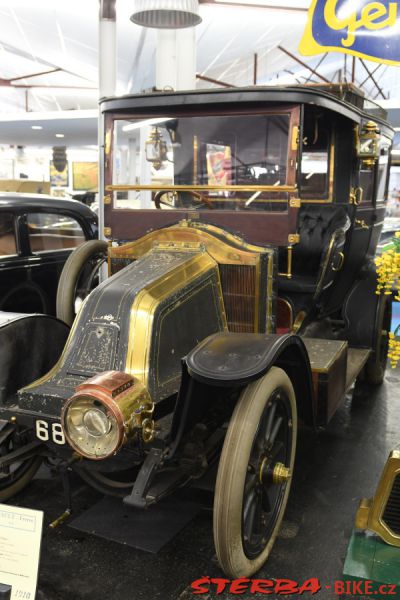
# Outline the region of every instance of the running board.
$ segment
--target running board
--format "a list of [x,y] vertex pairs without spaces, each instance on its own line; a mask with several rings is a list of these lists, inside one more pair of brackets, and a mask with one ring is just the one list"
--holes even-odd
[[333,340],[314,338],[303,338],[310,361],[313,380],[313,387],[316,400],[317,412],[317,424],[323,426],[327,425],[341,404],[347,391],[351,388],[366,362],[370,353],[370,349],[349,348],[347,341]]
[[364,367],[371,353],[371,349],[348,348],[347,364],[346,383],[346,393],[353,386],[358,376]]

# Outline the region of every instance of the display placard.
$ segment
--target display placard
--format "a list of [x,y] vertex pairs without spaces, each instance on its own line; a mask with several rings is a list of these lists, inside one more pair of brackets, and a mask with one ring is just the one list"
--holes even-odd
[[0,504],[0,583],[11,586],[11,600],[34,600],[36,592],[38,573],[43,521],[43,512],[9,505]]

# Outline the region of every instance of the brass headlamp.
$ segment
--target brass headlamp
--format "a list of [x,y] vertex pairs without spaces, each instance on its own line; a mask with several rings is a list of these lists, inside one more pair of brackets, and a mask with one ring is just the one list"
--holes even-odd
[[87,380],[76,388],[76,392],[66,402],[62,410],[61,421],[66,438],[71,447],[82,456],[94,460],[102,460],[116,453],[128,439],[138,433],[146,443],[154,438],[154,423],[152,416],[154,405],[147,390],[139,380],[126,373],[118,371],[107,371]]

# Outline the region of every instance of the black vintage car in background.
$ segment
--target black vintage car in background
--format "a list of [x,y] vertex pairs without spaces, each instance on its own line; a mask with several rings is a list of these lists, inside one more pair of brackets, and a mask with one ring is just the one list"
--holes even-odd
[[[352,85],[241,89],[154,93],[103,100],[103,188],[109,276],[84,299],[63,350],[67,326],[55,319],[15,316],[0,326],[0,343],[8,347],[7,361],[0,364],[0,472],[0,500],[6,500],[28,483],[43,458],[66,474],[72,469],[99,491],[116,496],[135,512],[156,503],[214,468],[214,542],[221,567],[229,577],[248,577],[260,568],[270,553],[287,504],[295,461],[298,421],[309,427],[327,427],[346,394],[358,379],[375,386],[384,380],[391,315],[391,297],[376,295],[376,274],[373,260],[383,221],[393,131],[380,108],[364,98]],[[72,311],[73,291],[90,255],[82,245],[68,259],[63,280]],[[42,321],[40,351],[16,350],[18,339],[23,340]]]
[[88,207],[78,201],[57,199],[44,195],[9,193],[0,193],[0,310],[5,311],[32,312],[56,314],[56,295],[59,278],[64,265],[72,250],[84,242],[97,237],[97,217]]

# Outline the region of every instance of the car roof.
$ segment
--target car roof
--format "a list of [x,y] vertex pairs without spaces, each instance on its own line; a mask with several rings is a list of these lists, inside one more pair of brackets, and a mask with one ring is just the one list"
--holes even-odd
[[393,134],[393,129],[386,120],[385,111],[372,101],[361,96],[358,90],[352,84],[330,85],[254,86],[239,88],[208,88],[185,91],[156,91],[113,97],[100,98],[100,108],[103,113],[108,111],[119,112],[138,110],[161,111],[189,109],[201,105],[226,106],[231,105],[235,103],[249,107],[268,102],[305,104],[319,106],[334,112],[339,113],[357,123],[361,123],[363,119],[373,119],[382,125]]
[[86,218],[96,217],[95,213],[87,206],[80,201],[69,199],[56,198],[49,195],[11,192],[0,192],[0,210],[8,209],[21,210],[33,209],[40,212],[48,209],[59,212],[72,212]]

